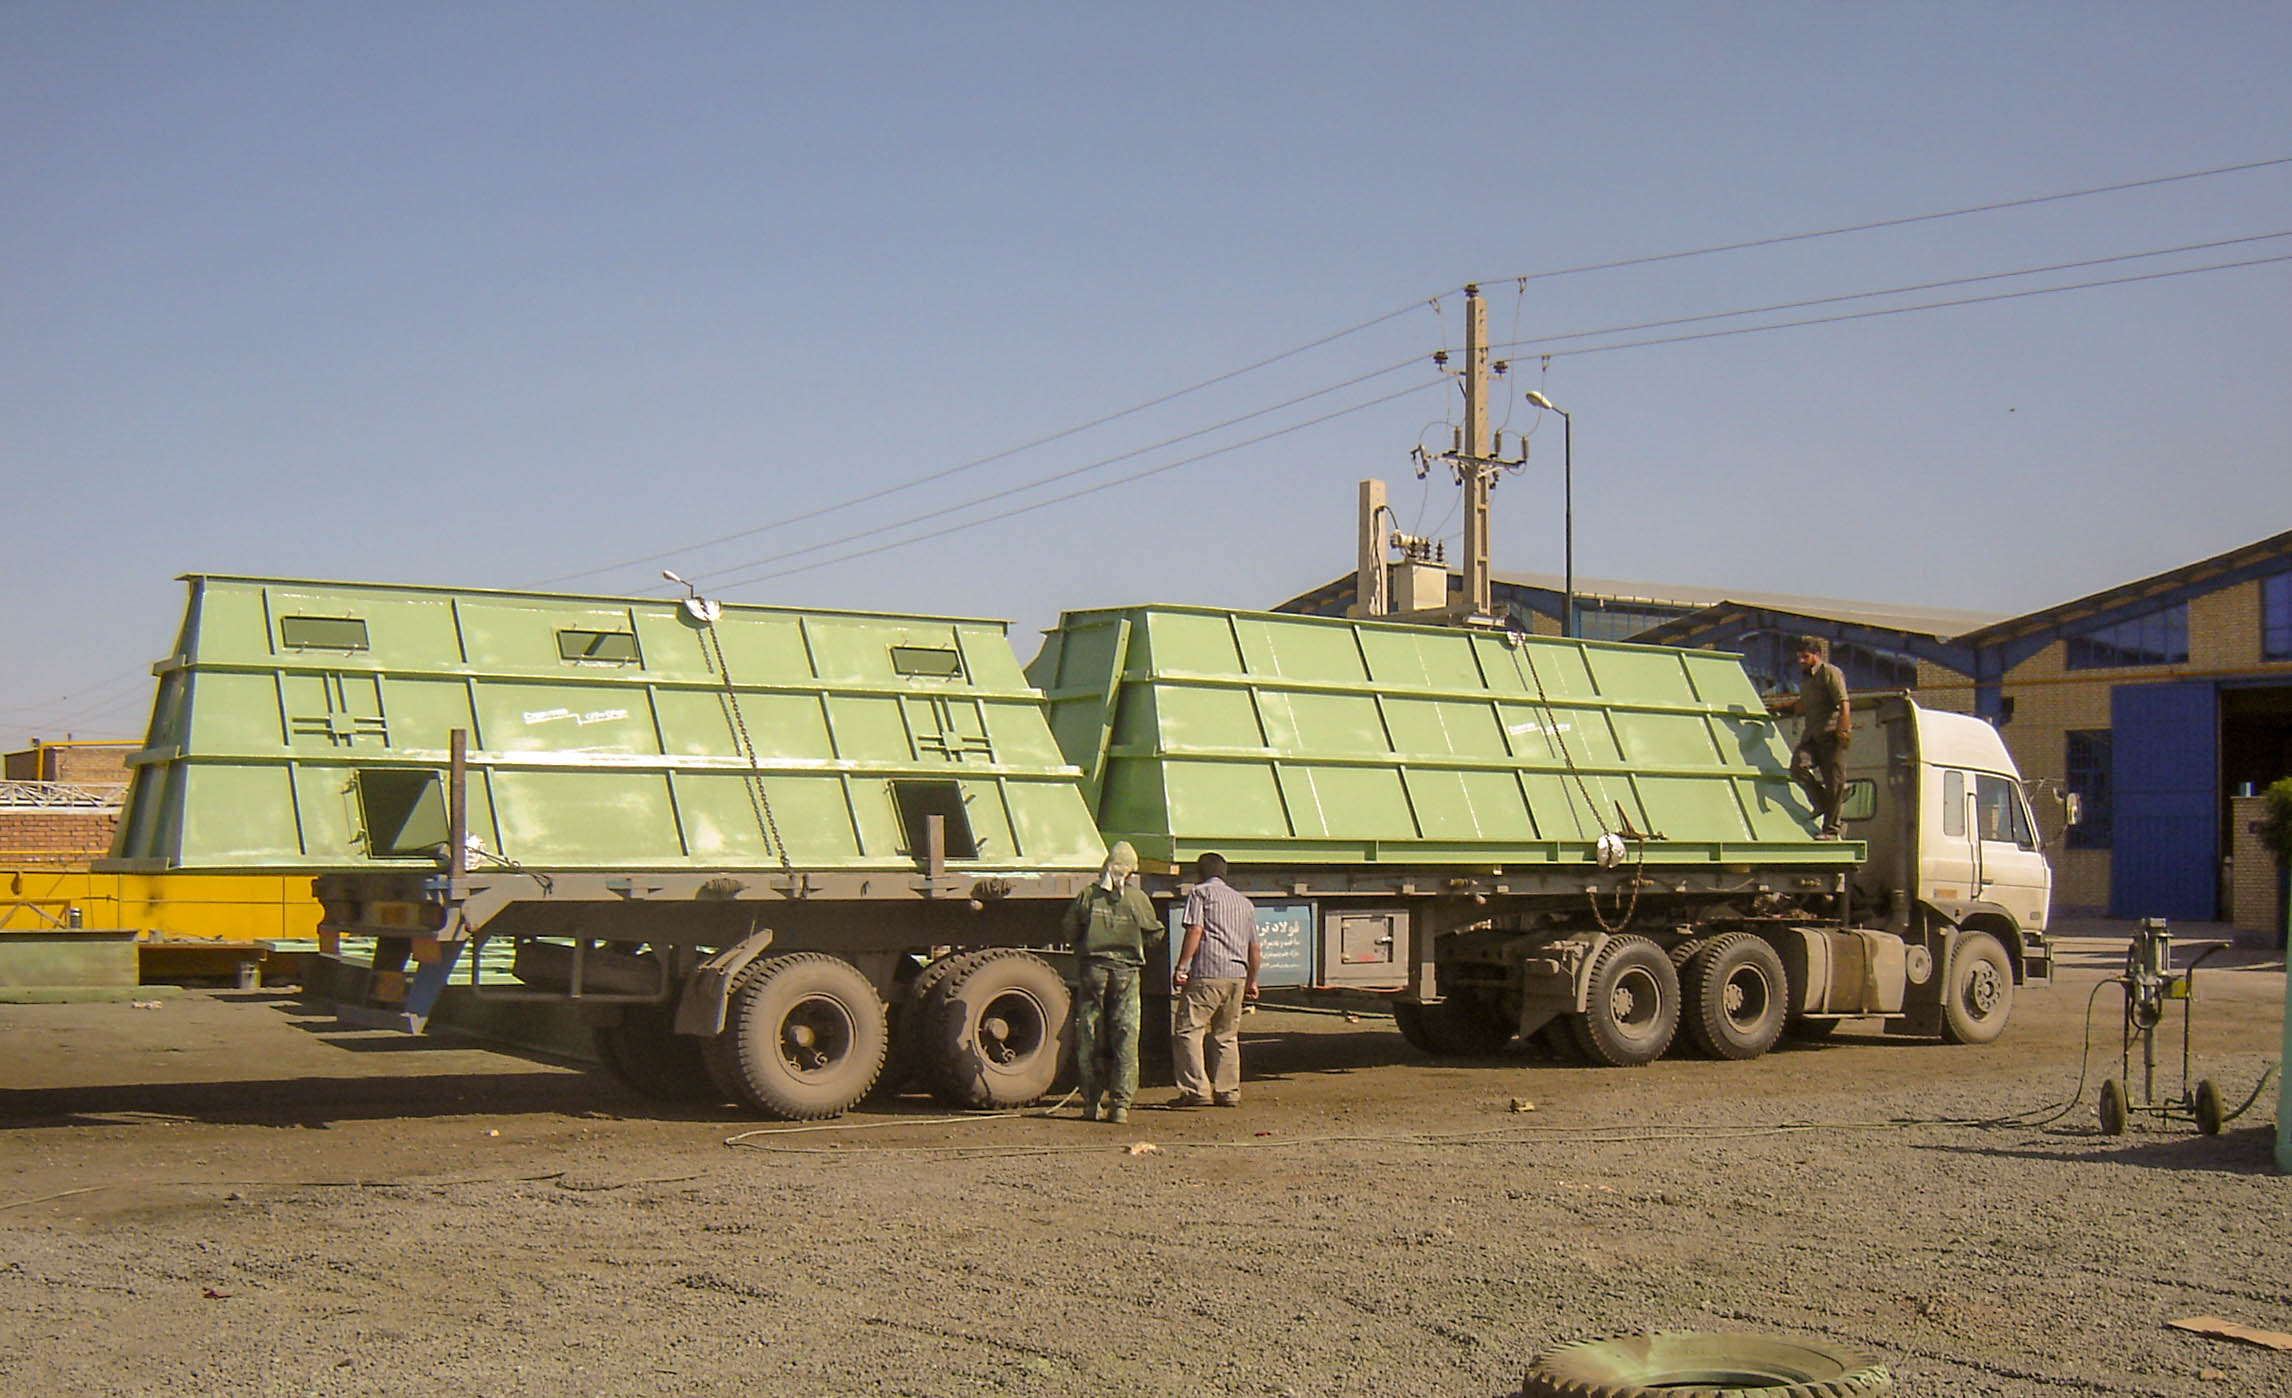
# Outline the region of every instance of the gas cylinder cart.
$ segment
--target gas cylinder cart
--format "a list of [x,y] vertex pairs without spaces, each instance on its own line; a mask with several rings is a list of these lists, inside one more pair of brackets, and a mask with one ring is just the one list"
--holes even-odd
[[[2202,1135],[2219,1135],[2225,1117],[2218,1089],[2211,1079],[2198,1080],[2190,1092],[2190,1035],[2196,968],[2231,944],[2222,940],[2189,944],[2198,954],[2184,969],[2172,969],[2173,938],[2165,918],[2143,919],[2128,948],[2125,970],[2117,980],[2125,995],[2120,1074],[2103,1082],[2096,1111],[2102,1131],[2109,1135],[2125,1134],[2130,1117],[2137,1113],[2169,1120],[2194,1121]],[[2161,1100],[2156,1093],[2158,1031],[2173,1000],[2181,1003],[2181,1094]],[[2140,1098],[2130,1096],[2132,1048],[2137,1040],[2141,1048],[2143,1067]]]

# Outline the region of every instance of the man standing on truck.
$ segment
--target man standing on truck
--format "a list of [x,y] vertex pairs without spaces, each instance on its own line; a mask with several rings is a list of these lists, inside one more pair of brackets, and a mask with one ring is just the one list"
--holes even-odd
[[1125,1123],[1138,1080],[1141,976],[1147,939],[1165,931],[1148,897],[1130,881],[1139,861],[1129,842],[1115,842],[1098,878],[1075,898],[1064,915],[1064,931],[1076,954],[1075,1053],[1085,1121],[1102,1117],[1113,1124]]
[[1206,852],[1196,863],[1196,884],[1187,896],[1181,921],[1186,933],[1172,976],[1180,996],[1173,1048],[1178,1107],[1240,1105],[1239,1023],[1244,1001],[1259,998],[1260,950],[1253,903],[1223,880],[1229,868],[1223,856]]
[[1822,640],[1806,634],[1796,640],[1796,661],[1801,671],[1798,695],[1770,700],[1770,708],[1779,713],[1798,713],[1803,725],[1791,759],[1791,775],[1808,796],[1820,821],[1819,839],[1834,840],[1842,836],[1841,810],[1846,784],[1846,754],[1851,738],[1851,708],[1843,671],[1824,659]]

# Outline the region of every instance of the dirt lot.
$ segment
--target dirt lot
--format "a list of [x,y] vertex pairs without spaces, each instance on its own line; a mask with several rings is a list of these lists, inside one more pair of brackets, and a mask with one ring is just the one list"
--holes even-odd
[[[1552,1066],[1525,1056],[1436,1065],[1407,1050],[1388,1021],[1267,1011],[1248,1021],[1246,1102],[1239,1111],[1140,1110],[1125,1129],[1046,1117],[944,1119],[924,1099],[801,1132],[724,1114],[662,1113],[578,1069],[463,1045],[348,1032],[277,993],[193,993],[157,1006],[0,1006],[0,1368],[13,1392],[56,1394],[622,1394],[891,1393],[1513,1394],[1532,1355],[1562,1340],[1650,1328],[1742,1328],[1827,1338],[1877,1353],[1904,1394],[2292,1394],[2292,1355],[2165,1329],[2193,1313],[2292,1330],[2292,1179],[2272,1172],[2274,1088],[2216,1139],[2180,1122],[2138,1120],[2127,1138],[2097,1135],[2089,1081],[2076,1111],[2036,1122],[2077,1087],[2086,1001],[2121,953],[2084,942],[2054,986],[2025,989],[2005,1039],[1973,1050],[1847,1034],[1738,1065],[1671,1059],[1637,1071]],[[2199,974],[2195,1053],[2235,1108],[2276,1056],[2284,988],[2280,953]],[[2093,1069],[2114,1071],[2121,1001],[2101,990]],[[2035,1124],[1951,1125],[2023,1112]]]

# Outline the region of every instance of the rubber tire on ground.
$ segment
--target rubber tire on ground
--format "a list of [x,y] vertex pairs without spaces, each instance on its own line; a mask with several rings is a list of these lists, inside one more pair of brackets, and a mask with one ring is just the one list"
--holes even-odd
[[712,1076],[734,1089],[738,1101],[762,1114],[784,1120],[810,1120],[836,1116],[862,1101],[881,1073],[888,1041],[885,1008],[868,979],[850,963],[823,953],[797,953],[759,960],[747,967],[732,990],[725,1031],[707,1043],[705,1051]]
[[1538,1356],[1529,1369],[1522,1392],[1529,1398],[1675,1398],[1686,1393],[1706,1398],[1755,1393],[1761,1398],[1846,1398],[1883,1393],[1891,1387],[1891,1374],[1873,1357],[1820,1342],[1754,1334],[1717,1332],[1653,1332],[1564,1345]]
[[900,985],[887,1012],[888,1047],[884,1066],[866,1100],[874,1103],[888,1102],[922,1085],[922,1068],[926,1055],[920,1046],[937,1000],[937,991],[958,962],[977,953],[951,953],[926,963]]
[[1682,977],[1682,1018],[1687,1037],[1699,1053],[1715,1059],[1746,1060],[1765,1054],[1782,1034],[1789,999],[1787,980],[1781,959],[1766,941],[1747,933],[1731,933],[1706,941],[1686,963]]
[[2198,1081],[2193,1100],[2193,1108],[2195,1121],[2201,1134],[2211,1136],[2220,1134],[2224,1121],[2221,1099],[2216,1086],[2210,1079]]
[[2113,1136],[2126,1134],[2129,1118],[2126,1091],[2123,1084],[2115,1079],[2106,1079],[2100,1088],[2097,1105],[2098,1123],[2103,1134]]
[[1516,1021],[1505,1014],[1501,1006],[1478,996],[1459,995],[1434,1003],[1396,1002],[1393,1007],[1396,1026],[1412,1046],[1435,1057],[1486,1057],[1499,1053],[1516,1034]]
[[1625,936],[1611,939],[1602,948],[1591,967],[1584,1014],[1570,1017],[1570,1026],[1582,1055],[1591,1063],[1613,1067],[1641,1066],[1662,1056],[1677,1031],[1680,1015],[1680,988],[1677,973],[1665,951],[1645,937]]
[[703,1040],[673,1032],[673,1011],[659,1005],[632,1005],[623,1009],[621,1023],[593,1028],[592,1038],[600,1063],[612,1077],[637,1094],[661,1102],[714,1104],[729,1100],[716,1086],[703,1062]]
[[2011,963],[2002,945],[1987,932],[1960,932],[1954,940],[1944,982],[1943,1038],[1953,1044],[1985,1044],[2001,1036],[2010,1015],[2014,988]]
[[1068,1055],[1072,1018],[1072,995],[1058,971],[1038,956],[1018,948],[998,948],[978,953],[950,972],[936,992],[925,1039],[925,1072],[935,1096],[950,1106],[979,1109],[1016,1107],[1032,1103],[1049,1091]]

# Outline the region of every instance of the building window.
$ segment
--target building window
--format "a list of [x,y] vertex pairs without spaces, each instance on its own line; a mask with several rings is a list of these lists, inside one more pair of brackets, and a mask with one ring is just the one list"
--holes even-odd
[[[1918,677],[1916,659],[1908,654],[1837,640],[1828,645],[1828,660],[1839,667],[1851,692],[1864,693],[1915,689]],[[1795,692],[1803,675],[1796,662],[1796,634],[1766,630],[1743,633],[1731,642],[1721,641],[1719,647],[1740,652],[1757,688],[1764,693]]]
[[2071,669],[2122,668],[2186,663],[2188,654],[2186,602],[2068,636],[2065,649],[2065,667]]
[[2095,730],[2073,730],[2066,733],[2066,783],[2068,791],[2079,798],[2080,820],[2066,829],[2066,846],[2072,849],[2110,849],[2113,841],[2112,800],[2113,736],[2109,729]]
[[2268,660],[2292,660],[2292,572],[2262,579],[2262,656]]
[[1665,607],[1579,596],[1575,599],[1576,621],[1575,635],[1581,639],[1623,641],[1686,613],[1689,608]]

